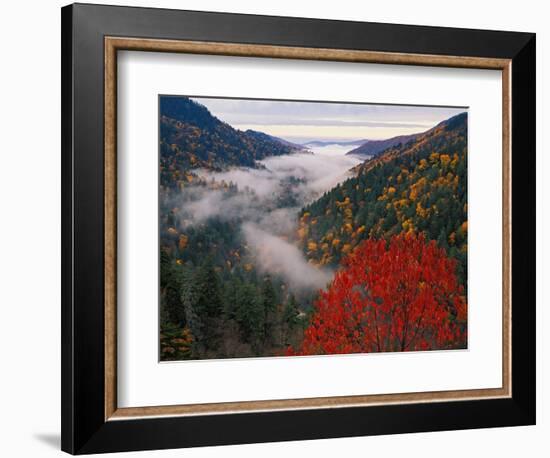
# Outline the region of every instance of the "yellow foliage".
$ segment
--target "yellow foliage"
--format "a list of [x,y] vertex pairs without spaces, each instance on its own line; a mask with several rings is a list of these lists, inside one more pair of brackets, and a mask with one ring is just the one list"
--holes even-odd
[[403,230],[407,232],[411,232],[415,230],[413,221],[411,220],[413,219],[408,219],[402,222],[402,226]]
[[418,166],[419,169],[422,170],[426,169],[428,166],[428,161],[427,163],[426,159],[421,159]]
[[307,236],[309,232],[309,228],[306,226],[301,226],[298,230],[298,237],[300,240],[304,240]]
[[336,205],[338,208],[343,207],[345,207],[350,204],[350,200],[349,196],[347,197],[345,197],[344,201],[340,202],[341,201],[336,201]]
[[451,160],[450,156],[447,154],[441,154],[440,157],[441,164],[445,167],[448,166]]
[[456,168],[457,164],[458,164],[459,158],[457,153],[456,152],[453,156],[453,161],[452,159],[451,166],[454,168]]
[[309,241],[308,242],[307,247],[309,251],[313,251],[312,252],[317,250],[317,243],[312,240],[311,240]]
[[408,204],[408,200],[407,198],[403,198],[395,202],[395,207],[398,208],[402,208],[407,206]]
[[186,235],[182,234],[179,237],[178,245],[179,251],[184,250],[187,245],[188,241],[188,237]]
[[419,194],[423,191],[427,182],[426,177],[422,177],[411,186],[411,190],[409,195],[409,199],[413,201],[417,199]]
[[424,218],[426,218],[428,211],[425,209],[423,207],[421,203],[422,202],[418,202],[416,206],[416,213],[419,217]]

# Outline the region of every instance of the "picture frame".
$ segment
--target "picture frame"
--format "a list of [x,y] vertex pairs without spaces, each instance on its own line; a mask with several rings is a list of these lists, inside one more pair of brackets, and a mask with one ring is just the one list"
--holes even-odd
[[[62,450],[75,454],[342,437],[535,424],[535,46],[535,34],[524,33],[280,17],[76,4],[62,8]],[[502,73],[502,227],[503,235],[502,268],[502,386],[497,388],[354,396],[313,397],[306,399],[269,400],[120,408],[117,403],[117,53],[122,50],[215,56],[231,56],[323,62],[355,62],[440,68],[494,69]]]

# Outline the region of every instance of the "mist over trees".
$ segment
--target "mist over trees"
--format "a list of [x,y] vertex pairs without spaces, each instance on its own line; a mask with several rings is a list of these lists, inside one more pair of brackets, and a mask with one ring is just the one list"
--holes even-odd
[[[212,116],[204,106],[183,97],[168,97],[166,102],[161,98],[160,137],[160,356],[163,361],[198,359],[344,353],[349,352],[392,351],[464,348],[466,340],[467,242],[466,115],[454,117],[404,144],[396,144],[369,160],[333,153],[326,144],[311,151],[257,131],[240,131]],[[384,344],[372,344],[375,333],[384,334]],[[437,277],[445,271],[445,275],[439,284]],[[406,283],[406,296],[399,293]],[[386,288],[383,295],[377,288]]]

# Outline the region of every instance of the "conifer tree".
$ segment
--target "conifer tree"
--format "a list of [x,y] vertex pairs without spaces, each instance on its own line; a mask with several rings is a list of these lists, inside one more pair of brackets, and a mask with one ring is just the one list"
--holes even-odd
[[286,304],[283,312],[282,321],[282,334],[283,345],[288,345],[291,333],[294,329],[298,323],[299,311],[297,302],[295,296],[291,293]]
[[273,334],[276,308],[277,304],[277,295],[270,278],[266,277],[262,286],[262,295],[264,318],[263,316],[264,326],[264,330],[263,335],[265,343],[270,344],[273,339]]
[[219,323],[219,319],[222,313],[223,306],[220,281],[213,264],[212,260],[209,256],[198,269],[192,279],[193,284],[188,287],[187,309],[189,315],[195,322],[194,329],[200,334],[202,347],[205,351],[214,350],[218,347],[220,334]]

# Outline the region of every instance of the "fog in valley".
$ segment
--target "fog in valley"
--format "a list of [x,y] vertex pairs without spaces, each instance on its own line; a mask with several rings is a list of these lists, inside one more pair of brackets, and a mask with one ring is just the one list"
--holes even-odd
[[[203,224],[211,220],[216,219],[230,223],[239,233],[247,250],[247,254],[260,272],[281,276],[290,287],[297,290],[315,290],[323,287],[331,280],[333,272],[327,269],[320,269],[308,263],[296,242],[295,237],[300,209],[352,175],[350,169],[362,161],[355,156],[345,156],[351,147],[335,144],[311,148],[306,151],[290,155],[272,156],[258,163],[258,168],[234,168],[221,172],[213,172],[201,169],[194,171],[207,185],[185,187],[173,205],[178,208],[182,228]],[[228,188],[231,183],[237,187],[228,192]]]

